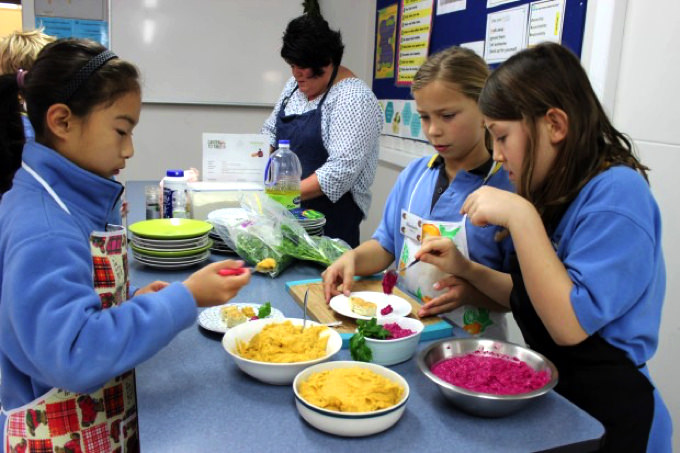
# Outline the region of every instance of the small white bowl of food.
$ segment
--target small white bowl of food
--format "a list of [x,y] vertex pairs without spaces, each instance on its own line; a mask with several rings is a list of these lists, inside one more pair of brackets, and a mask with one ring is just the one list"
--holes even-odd
[[342,348],[342,338],[335,330],[308,319],[303,330],[303,319],[294,318],[274,319],[266,318],[240,324],[227,331],[222,340],[223,347],[242,371],[263,382],[278,385],[290,384],[300,371],[312,365],[328,360]]
[[422,322],[413,318],[393,316],[389,316],[367,321],[358,320],[359,327],[356,334],[358,338],[350,339],[350,350],[354,359],[386,366],[397,364],[409,360],[415,354],[424,326]]
[[331,361],[308,367],[296,376],[293,385],[296,406],[301,417],[314,427],[322,431],[340,436],[353,437],[369,436],[386,430],[396,424],[403,414],[409,397],[409,385],[401,375],[385,367],[371,363],[348,361]]

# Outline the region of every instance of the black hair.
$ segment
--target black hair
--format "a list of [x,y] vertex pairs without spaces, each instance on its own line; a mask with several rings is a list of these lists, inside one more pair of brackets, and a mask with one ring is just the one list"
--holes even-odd
[[23,146],[25,140],[24,136],[23,123],[21,120],[20,105],[18,99],[19,90],[15,74],[5,74],[0,77],[0,195],[11,188],[13,176],[21,163],[21,157]]
[[135,66],[123,60],[116,58],[109,60],[85,79],[68,99],[64,98],[65,87],[72,81],[79,70],[95,57],[107,49],[103,46],[91,40],[66,38],[58,40],[45,46],[38,55],[32,69],[25,74],[23,87],[19,88],[15,74],[3,76],[0,80],[0,106],[2,118],[0,125],[0,160],[3,164],[0,173],[0,194],[11,188],[11,179],[21,163],[22,146],[25,140],[20,114],[18,94],[25,100],[29,119],[35,131],[36,141],[50,147],[49,137],[45,128],[46,115],[50,106],[59,103],[67,105],[73,114],[79,117],[85,117],[97,107],[110,105],[129,92],[140,91],[139,73]]
[[323,67],[331,63],[337,68],[340,64],[344,50],[340,32],[331,30],[327,21],[320,16],[306,14],[289,21],[283,36],[283,44],[281,50],[281,56],[287,63],[303,68],[311,68],[315,76],[321,75]]

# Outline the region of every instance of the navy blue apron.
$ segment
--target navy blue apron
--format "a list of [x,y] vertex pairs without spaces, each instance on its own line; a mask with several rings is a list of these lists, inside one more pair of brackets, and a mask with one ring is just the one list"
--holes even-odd
[[559,370],[559,381],[555,389],[560,394],[601,422],[605,428],[605,436],[599,452],[645,452],[654,414],[654,388],[647,378],[627,356],[624,351],[608,343],[598,334],[591,335],[581,343],[571,346],[560,346],[554,342],[535,311],[527,293],[516,256],[512,254],[510,266],[513,284],[510,300],[513,315],[529,347],[551,359]]
[[[285,115],[285,108],[291,96],[299,88],[297,87],[283,100],[276,122],[276,144],[281,139],[290,140],[290,148],[299,158],[302,168],[302,180],[311,175],[326,162],[329,156],[322,139],[321,124],[321,110],[337,72],[336,66],[330,81],[329,86],[316,109],[301,114]],[[313,209],[323,213],[327,219],[324,228],[324,234],[330,237],[343,239],[353,248],[359,245],[359,225],[363,218],[363,213],[355,201],[349,190],[334,204],[325,194],[313,199],[302,201],[301,206],[306,209]]]

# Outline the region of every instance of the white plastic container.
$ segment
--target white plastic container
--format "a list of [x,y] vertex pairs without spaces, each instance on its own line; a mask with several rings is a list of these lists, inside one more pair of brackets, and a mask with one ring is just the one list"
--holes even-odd
[[166,175],[163,179],[163,218],[182,217],[186,217],[186,201],[187,179],[184,175],[184,170],[167,170]]
[[265,169],[265,193],[274,200],[280,203],[289,210],[300,207],[301,196],[300,187],[302,171],[301,165],[297,155],[290,148],[288,140],[280,140],[278,150],[272,154]]

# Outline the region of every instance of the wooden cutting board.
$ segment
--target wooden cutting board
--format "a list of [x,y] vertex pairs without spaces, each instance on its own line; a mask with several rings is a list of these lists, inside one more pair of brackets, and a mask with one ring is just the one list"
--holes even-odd
[[[335,328],[342,336],[344,345],[350,336],[354,334],[357,326],[354,318],[347,317],[337,313],[326,304],[321,279],[315,280],[295,281],[286,283],[289,293],[300,307],[304,307],[304,292],[309,289],[307,309],[309,318],[318,322],[323,323],[338,321],[344,322],[341,326]],[[452,335],[452,327],[448,322],[436,316],[421,318],[416,314],[421,303],[395,286],[393,293],[409,302],[412,307],[410,316],[423,322],[425,328],[421,336],[421,341],[434,339]],[[375,291],[382,292],[382,282],[378,279],[363,279],[354,282],[352,291]]]

